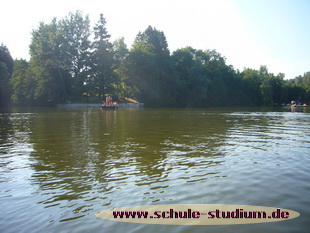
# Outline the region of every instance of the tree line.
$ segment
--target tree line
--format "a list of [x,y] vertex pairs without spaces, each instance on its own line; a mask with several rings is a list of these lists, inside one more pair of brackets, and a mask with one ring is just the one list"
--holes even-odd
[[7,47],[3,43],[0,47],[0,105],[13,104],[31,106],[46,106],[69,102],[101,102],[108,94],[115,99],[134,98],[148,106],[173,107],[192,107],[250,105],[272,105],[291,102],[291,100],[310,101],[310,72],[290,80],[284,80],[284,74],[280,73],[276,75],[269,72],[267,66],[261,66],[258,70],[246,68],[241,72],[226,64],[225,58],[215,50],[202,50],[189,47],[182,48],[170,53],[164,32],[150,26],[143,31],[138,33],[132,46],[129,50],[122,37],[112,42],[106,27],[106,20],[102,14],[95,26],[91,29],[89,17],[83,15],[79,10],[59,20],[55,18],[49,23],[40,23],[37,29],[32,31],[32,38],[30,46],[30,60],[19,59],[13,60]]

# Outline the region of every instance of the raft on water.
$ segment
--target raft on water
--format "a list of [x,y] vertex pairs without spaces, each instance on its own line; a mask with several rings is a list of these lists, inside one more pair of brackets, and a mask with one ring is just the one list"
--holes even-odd
[[105,110],[112,109],[113,110],[118,108],[118,105],[111,105],[109,106],[103,105],[102,104],[101,109],[103,110],[107,109]]

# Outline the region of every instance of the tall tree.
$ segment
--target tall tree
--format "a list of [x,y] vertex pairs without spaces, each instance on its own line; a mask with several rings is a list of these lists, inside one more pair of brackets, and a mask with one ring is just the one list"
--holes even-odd
[[306,91],[306,96],[305,101],[306,101],[310,102],[310,72],[306,72],[305,74],[304,72],[303,79],[303,87]]
[[206,70],[204,66],[206,57],[204,57],[205,54],[200,50],[196,50],[191,47],[186,47],[175,51],[172,56],[172,60],[177,74],[180,80],[181,86],[181,91],[182,95],[180,100],[178,102],[184,106],[200,106],[204,104],[207,97],[208,85],[209,80],[207,78],[207,74]]
[[0,49],[0,106],[8,105],[10,100],[10,90],[9,83],[13,70],[14,61],[13,60],[8,49],[5,45],[1,44]]
[[221,105],[238,104],[243,96],[241,92],[230,90],[233,83],[232,80],[240,81],[232,67],[226,65],[225,60],[219,53],[214,50],[205,50],[207,51],[193,49],[192,47],[186,47],[175,51],[172,56],[173,63],[181,84],[181,88],[183,95],[183,104],[186,106],[196,106],[200,107],[204,106]]
[[129,55],[131,77],[135,82],[139,90],[141,100],[148,105],[167,106],[176,104],[177,89],[178,81],[177,76],[176,76],[171,62],[170,55],[166,38],[163,32],[149,26],[143,33],[139,32]]
[[81,100],[82,97],[86,90],[85,84],[89,78],[90,74],[90,45],[91,43],[89,38],[91,34],[90,27],[90,23],[88,15],[84,17],[81,11],[77,11],[74,13],[69,13],[69,16],[64,18],[60,23],[60,28],[62,32],[62,43],[60,47],[62,67],[70,73],[71,77],[71,81],[70,81],[72,89],[71,94],[72,98],[76,100]]
[[123,61],[125,61],[129,54],[129,51],[125,42],[125,38],[123,37],[120,38],[115,40],[113,43],[114,58],[115,62],[119,64],[120,63]]
[[49,104],[53,104],[65,101],[66,95],[65,78],[69,76],[64,70],[61,57],[62,53],[61,49],[63,41],[63,35],[59,25],[54,17],[50,24],[40,23],[39,29],[32,31],[32,41],[30,47],[30,53],[31,57],[29,67],[29,74],[35,83],[34,99],[36,103],[42,105]]
[[92,54],[91,59],[92,63],[91,70],[91,78],[89,81],[89,85],[94,89],[98,90],[98,95],[99,101],[106,94],[114,95],[114,87],[117,82],[116,76],[113,70],[115,69],[114,63],[113,56],[113,46],[110,42],[110,36],[107,31],[106,26],[106,21],[103,15],[104,14],[100,14],[100,18],[94,28],[94,33],[95,37],[91,47],[92,47]]
[[115,90],[117,95],[122,98],[127,97],[135,98],[137,93],[137,91],[136,87],[132,81],[129,77],[128,61],[129,51],[125,42],[124,37],[118,39],[113,42],[114,60],[115,66],[115,70],[114,70],[118,78],[118,85],[115,86]]
[[153,45],[143,41],[139,42],[135,42],[130,51],[129,60],[128,67],[129,65],[129,75],[132,82],[137,88],[138,90],[137,96],[136,96],[139,101],[143,101],[146,105],[153,104],[158,100],[160,95],[159,90],[158,82],[156,82],[155,77],[157,69],[155,65],[155,50]]
[[310,72],[306,72],[303,76],[301,75],[298,76],[291,80],[288,80],[286,83],[286,87],[290,89],[291,96],[290,94],[290,96],[291,100],[296,99],[294,100],[300,99],[301,101],[310,102]]
[[13,71],[14,62],[12,57],[11,56],[11,55],[8,48],[2,43],[0,46],[0,62],[4,63],[5,65],[6,63],[7,68],[7,72],[11,75]]
[[146,30],[143,33],[139,32],[136,37],[135,42],[144,41],[153,45],[155,50],[155,52],[157,55],[158,56],[167,58],[168,57],[170,53],[168,48],[168,44],[166,38],[164,34],[164,32],[160,31],[155,28],[151,27],[153,26],[148,26]]
[[6,63],[0,62],[0,106],[5,106],[9,104],[9,95],[10,97],[9,90],[9,85],[8,85],[10,77]]
[[282,73],[277,74],[279,75],[272,75],[270,80],[272,89],[272,98],[273,104],[277,104],[278,105],[285,102],[284,99],[284,91],[283,93],[284,79],[285,75]]
[[32,76],[29,75],[29,63],[25,60],[21,59],[19,60],[15,60],[14,62],[14,66],[12,78],[10,82],[10,83],[12,87],[12,100],[14,104],[23,105],[27,105],[34,104],[34,95],[36,87],[36,83]]
[[244,91],[246,98],[247,104],[252,105],[260,105],[263,103],[262,98],[262,94],[260,89],[261,81],[260,76],[258,71],[253,69],[247,68],[242,71],[241,75],[244,81]]

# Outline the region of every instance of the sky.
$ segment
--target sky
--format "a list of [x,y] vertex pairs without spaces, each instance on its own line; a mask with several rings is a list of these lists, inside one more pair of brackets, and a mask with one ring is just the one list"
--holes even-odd
[[285,73],[285,79],[291,79],[310,71],[310,0],[86,0],[55,0],[51,1],[33,0],[10,0],[1,4],[0,25],[0,42],[7,46],[13,58],[30,60],[29,47],[31,40],[31,31],[37,29],[40,22],[50,23],[53,18],[61,19],[68,16],[69,12],[81,11],[84,16],[88,15],[93,26],[99,20],[99,16],[102,12],[107,22],[106,26],[112,41],[123,36],[129,49],[130,48],[138,32],[143,31],[150,25],[163,32],[166,36],[171,54],[175,50],[188,46],[201,50],[214,49],[226,58],[226,63],[241,71],[245,68],[259,69],[260,65],[265,65],[272,74]]

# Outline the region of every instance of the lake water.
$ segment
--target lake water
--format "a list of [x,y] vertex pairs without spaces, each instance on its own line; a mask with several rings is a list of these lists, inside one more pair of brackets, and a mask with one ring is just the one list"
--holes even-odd
[[[310,232],[310,116],[309,109],[304,112],[292,112],[281,109],[232,108],[214,109],[136,109],[104,110],[94,109],[14,108],[8,110],[2,109],[0,115],[0,232],[122,232],[302,232]],[[202,226],[178,226],[126,223],[104,220],[96,217],[95,213],[102,210],[128,206],[156,205],[159,204],[228,204],[266,206],[294,210],[301,214],[298,218],[279,222],[242,225]]]

